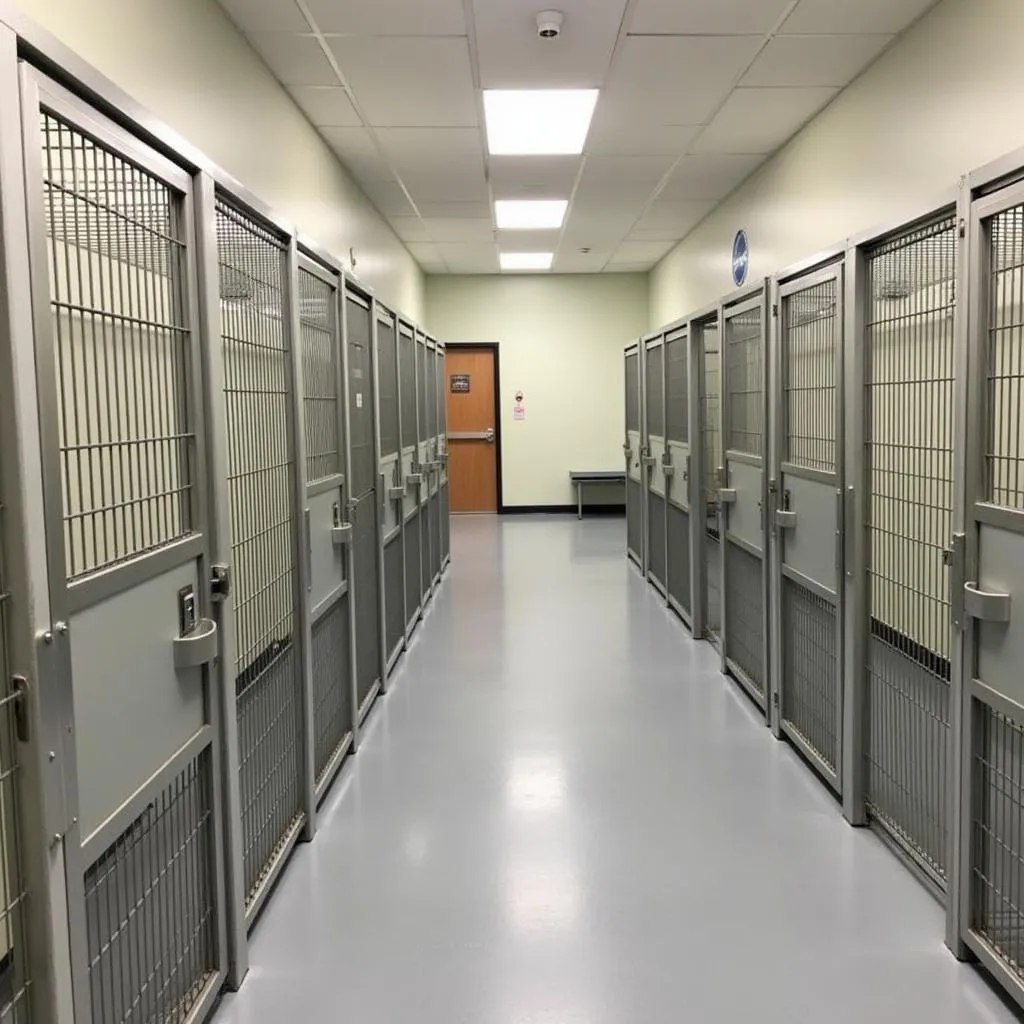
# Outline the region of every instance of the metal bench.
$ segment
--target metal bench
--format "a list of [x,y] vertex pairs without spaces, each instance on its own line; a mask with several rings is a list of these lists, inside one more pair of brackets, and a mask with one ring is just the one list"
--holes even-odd
[[585,486],[589,484],[597,485],[620,484],[625,488],[627,474],[623,471],[570,471],[570,480],[576,490],[577,500],[578,518],[582,520],[583,512],[583,491]]

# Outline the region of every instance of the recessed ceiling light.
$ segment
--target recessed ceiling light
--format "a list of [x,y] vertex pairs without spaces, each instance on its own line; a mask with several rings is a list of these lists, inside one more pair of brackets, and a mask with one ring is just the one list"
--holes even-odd
[[499,254],[500,266],[502,270],[549,270],[553,262],[553,252],[529,252],[525,253],[503,252]]
[[489,151],[491,155],[573,155],[582,153],[598,96],[598,90],[559,89],[555,90],[485,90],[483,94]]
[[504,230],[533,229],[559,229],[562,225],[568,205],[567,200],[495,200],[495,215],[497,227]]

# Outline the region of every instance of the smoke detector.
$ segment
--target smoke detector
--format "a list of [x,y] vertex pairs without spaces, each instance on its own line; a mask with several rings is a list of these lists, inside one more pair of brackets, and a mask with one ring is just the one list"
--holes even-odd
[[561,33],[564,20],[564,16],[560,11],[548,10],[540,12],[537,16],[537,22],[538,36],[542,39],[553,39],[558,37]]

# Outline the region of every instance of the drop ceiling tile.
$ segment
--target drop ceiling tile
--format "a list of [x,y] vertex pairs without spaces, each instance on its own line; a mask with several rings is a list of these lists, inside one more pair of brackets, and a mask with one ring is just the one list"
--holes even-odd
[[361,108],[372,125],[383,127],[471,127],[478,124],[477,104],[470,64],[467,41],[463,38],[347,37],[329,37],[328,43]]
[[536,15],[539,8],[536,0],[473,0],[481,79],[483,88],[596,87],[603,83],[615,44],[625,6],[625,0],[559,0],[557,7],[565,16],[563,34],[556,39],[542,40],[537,35]]
[[443,266],[444,261],[439,247],[435,244],[431,242],[409,242],[405,246],[412,256],[422,265],[427,264]]
[[322,32],[361,36],[454,36],[467,34],[461,0],[343,0],[306,0],[307,6]]
[[498,262],[498,250],[496,244],[458,243],[446,243],[439,246],[444,259],[452,273],[497,273],[499,269]]
[[641,262],[632,262],[620,263],[613,260],[608,263],[604,272],[609,273],[648,273],[660,261],[652,260]]
[[471,242],[490,243],[494,241],[495,228],[491,219],[453,218],[455,219],[425,219],[426,232],[431,241],[442,243],[453,242]]
[[602,209],[628,208],[639,209],[644,205],[653,192],[655,182],[644,181],[640,182],[619,181],[590,177],[584,174],[577,189],[573,202],[574,209],[580,210],[593,208]]
[[297,5],[291,0],[219,0],[219,4],[238,27],[246,34],[258,32],[290,32],[301,33],[310,31],[309,25]]
[[692,146],[695,152],[738,153],[771,153],[784,143],[831,100],[839,90],[835,88],[817,88],[735,89],[713,120]]
[[643,119],[645,123],[682,124],[701,124],[706,122],[753,59],[762,43],[762,38],[745,36],[718,37],[633,36],[626,38],[598,104],[597,115],[622,120],[630,117]]
[[247,38],[279,81],[286,86],[338,85],[337,77],[315,36],[283,32],[257,32],[248,34]]
[[662,155],[595,156],[587,158],[580,183],[590,185],[605,182],[617,187],[622,186],[645,186],[649,190],[659,183],[673,164],[673,156]]
[[612,258],[612,263],[634,263],[657,262],[674,246],[674,241],[625,241],[618,246]]
[[418,216],[393,216],[389,218],[389,223],[399,238],[405,242],[424,241],[433,241],[428,234],[425,224]]
[[318,127],[362,127],[361,120],[343,88],[336,86],[292,86],[288,90],[292,97],[313,124]]
[[734,190],[765,159],[761,155],[718,153],[704,153],[684,156],[674,170],[672,176],[658,198],[680,200],[720,200]]
[[490,158],[489,165],[491,186],[496,199],[519,198],[569,198],[579,172],[581,158],[577,156],[531,157],[499,156]]
[[667,0],[639,0],[628,29],[635,34],[741,35],[745,34],[764,35],[776,26],[789,5],[789,0]]
[[587,254],[572,251],[560,251],[556,254],[553,269],[555,273],[598,273],[603,269],[611,255],[610,250],[595,250]]
[[623,241],[650,242],[667,242],[674,245],[680,240],[684,232],[670,226],[644,228],[634,227]]
[[411,171],[403,170],[402,179],[416,204],[435,202],[489,202],[489,193],[482,167],[478,169],[474,167],[453,170],[447,173],[417,168]]
[[405,216],[415,216],[414,211],[405,193],[397,181],[365,181],[360,183],[362,189],[380,213],[386,217]]
[[646,231],[662,231],[663,239],[674,236],[678,239],[698,224],[715,206],[715,202],[691,202],[669,201],[657,199],[636,223],[635,230]]
[[388,154],[400,165],[423,161],[472,158],[483,162],[483,142],[480,130],[474,127],[381,127],[374,129],[377,137]]
[[782,34],[816,34],[898,33],[935,4],[936,0],[856,0],[855,4],[847,0],[802,0],[782,27]]
[[370,132],[364,128],[348,128],[326,127],[320,129],[320,133],[334,152],[345,165],[356,179],[362,183],[371,182],[394,182],[394,174],[384,158],[379,153],[375,146]]
[[558,246],[560,239],[560,229],[544,230],[497,230],[496,237],[499,247],[505,251],[551,251]]
[[699,126],[675,125],[662,125],[645,119],[635,113],[631,116],[599,105],[598,112],[586,143],[586,154],[597,156],[654,155],[664,154],[673,156],[683,153],[699,131]]
[[862,35],[850,36],[835,35],[831,36],[782,36],[772,39],[754,62],[739,85],[752,87],[809,86],[844,86],[851,81],[881,53],[894,37],[890,35]]
[[466,202],[432,202],[428,201],[417,204],[421,216],[428,219],[457,219],[468,218],[487,219],[491,217],[491,208],[489,203],[472,201]]

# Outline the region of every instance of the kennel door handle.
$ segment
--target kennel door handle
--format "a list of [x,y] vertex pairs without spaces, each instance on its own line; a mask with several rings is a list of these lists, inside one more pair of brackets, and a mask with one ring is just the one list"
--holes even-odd
[[964,584],[964,608],[967,615],[981,621],[1008,623],[1010,619],[1011,609],[1011,594],[1005,593],[984,591],[979,589],[976,582],[970,581]]

